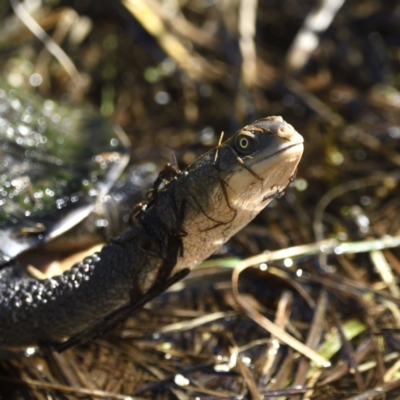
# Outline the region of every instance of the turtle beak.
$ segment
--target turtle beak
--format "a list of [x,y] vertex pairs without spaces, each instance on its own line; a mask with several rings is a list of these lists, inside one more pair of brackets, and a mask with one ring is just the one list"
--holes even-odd
[[[232,177],[229,184],[236,194],[242,193],[243,197],[247,193],[252,192],[263,202],[265,199],[272,198],[283,191],[289,184],[296,170],[302,156],[304,148],[303,144],[304,140],[302,136],[290,125],[283,121],[282,117],[270,117],[256,122],[246,127],[246,130],[263,130],[260,140],[259,147],[256,152],[242,159],[245,166],[237,175]],[[253,175],[252,179],[248,175]]]

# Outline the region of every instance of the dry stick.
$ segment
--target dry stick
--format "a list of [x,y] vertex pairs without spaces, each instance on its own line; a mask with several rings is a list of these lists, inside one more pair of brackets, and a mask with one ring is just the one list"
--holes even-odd
[[67,72],[70,76],[72,80],[76,85],[78,87],[82,86],[83,80],[79,72],[76,68],[74,64],[68,56],[52,39],[41,27],[32,17],[19,2],[18,0],[10,0],[10,3],[15,13],[21,20],[30,31],[40,40],[41,40],[51,54],[57,59]]
[[197,328],[198,327],[221,319],[233,317],[238,315],[239,313],[235,311],[229,312],[218,312],[212,313],[202,316],[186,321],[178,322],[163,326],[162,328],[156,330],[154,333],[161,334],[178,331],[182,332]]
[[[240,267],[244,269],[251,266],[274,261],[283,260],[287,258],[293,258],[317,255],[322,252],[324,255],[335,254],[352,254],[369,252],[374,250],[378,250],[392,248],[400,246],[400,235],[396,236],[385,236],[379,239],[359,241],[355,242],[341,242],[335,239],[328,239],[313,243],[306,244],[273,251],[268,251],[248,258],[239,262]],[[211,263],[205,262],[204,264],[206,266],[216,265],[216,260]]]
[[254,265],[268,262],[272,260],[281,260],[287,258],[321,253],[328,254],[338,254],[368,252],[374,250],[400,246],[400,236],[386,236],[380,239],[355,242],[340,243],[336,240],[327,240],[315,243],[298,246],[257,255],[249,258],[238,263],[233,272],[232,277],[232,288],[235,299],[251,318],[269,331],[271,335],[275,335],[283,342],[320,365],[325,366],[330,366],[329,362],[307,346],[297,340],[255,310],[241,299],[238,288],[238,281],[240,273],[247,268]]
[[[159,381],[152,382],[147,384],[143,387],[135,391],[134,396],[140,396],[139,399],[143,399],[142,395],[148,391],[153,390],[166,382],[170,382],[172,380],[168,377],[166,373],[159,368],[152,366],[148,365],[144,362],[143,367],[145,368],[153,374]],[[176,398],[181,399],[182,397],[186,399],[187,397],[181,390],[175,387],[170,387],[169,390],[174,394]],[[133,399],[128,396],[128,400]]]
[[385,249],[384,254],[391,266],[397,274],[398,275],[400,275],[400,262],[398,258],[390,251]]
[[[159,2],[155,0],[146,0],[147,6],[151,8],[153,12],[177,34],[182,38],[184,38],[195,44],[215,50],[217,46],[217,43],[215,39],[215,34],[214,30],[208,31],[201,26],[197,26],[187,19],[180,8],[179,2],[175,1],[165,7],[161,6]],[[208,25],[207,20],[206,23]]]
[[330,362],[308,347],[287,333],[284,329],[280,328],[249,305],[247,302],[243,301],[240,295],[238,285],[239,276],[241,272],[248,267],[246,260],[244,262],[240,262],[234,270],[232,276],[232,289],[234,297],[236,301],[246,313],[248,316],[265,329],[273,336],[275,336],[281,341],[312,360],[319,366],[327,367],[330,366]]
[[384,253],[380,250],[375,250],[370,252],[369,256],[371,261],[374,266],[376,271],[380,276],[382,280],[387,286],[390,292],[393,297],[400,298],[400,290],[398,286],[394,275],[390,265],[386,259]]
[[382,385],[373,389],[364,392],[364,393],[349,397],[348,397],[342,400],[369,400],[377,397],[381,398],[384,394],[389,392],[400,387],[400,379],[397,379],[393,381]]
[[[288,321],[287,308],[291,307],[293,300],[292,293],[288,291],[284,291],[278,303],[277,310],[274,322],[279,328],[284,329]],[[265,355],[261,373],[263,377],[264,376],[270,375],[275,360],[278,353],[275,347],[276,339],[272,338],[273,340],[266,347]]]
[[296,96],[302,99],[306,105],[316,113],[319,117],[335,127],[341,127],[345,125],[345,120],[337,113],[331,110],[329,106],[328,106],[315,95],[306,89],[299,81],[294,79],[290,77],[286,77],[284,82],[286,86],[286,88]]
[[318,5],[305,19],[302,27],[298,32],[286,56],[285,63],[285,83],[287,88],[302,100],[323,119],[330,122],[333,126],[342,126],[344,122],[343,118],[338,114],[333,111],[314,95],[306,90],[301,83],[294,79],[294,78],[306,64],[318,46],[319,44],[319,35],[327,29],[338,11],[343,4],[345,0],[321,0]]
[[[71,29],[78,19],[79,15],[73,10],[65,10],[59,23],[56,26],[52,38],[51,38],[58,47],[64,41]],[[39,73],[43,70],[48,63],[49,59],[52,54],[46,45],[39,54],[36,61],[35,71]]]
[[362,142],[363,146],[364,146],[382,155],[388,160],[398,167],[400,166],[400,157],[399,153],[390,147],[382,144],[374,135],[368,133],[364,130],[361,130],[357,136],[355,136],[355,140]]
[[[314,216],[313,229],[316,241],[318,242],[324,240],[323,223],[323,216],[326,208],[335,198],[350,191],[377,185],[389,176],[388,175],[383,176],[377,176],[354,180],[345,183],[337,186],[325,193],[318,202],[315,209]],[[319,262],[322,267],[326,264],[327,253],[321,252]],[[395,179],[399,179],[399,173],[395,173],[390,176]],[[372,248],[368,251],[383,249],[385,247],[378,247],[376,248]]]
[[312,10],[303,23],[302,27],[298,32],[286,56],[285,64],[287,73],[292,76],[299,72],[305,65],[319,44],[319,35],[325,31],[330,25],[336,14],[345,1],[343,0],[322,0],[316,4],[318,4],[316,8]]
[[257,385],[252,374],[249,369],[245,364],[242,359],[239,358],[237,361],[237,366],[239,371],[247,385],[248,389],[251,394],[251,398],[255,400],[262,400],[262,396],[258,389]]
[[[359,345],[355,352],[355,359],[358,365],[359,372],[366,372],[363,368],[365,364],[360,365],[361,362],[372,352],[373,348],[373,343],[371,337],[369,337],[363,342]],[[318,386],[321,387],[334,382],[338,380],[348,373],[350,369],[349,365],[347,363],[343,363],[338,365],[330,371],[328,376],[323,379],[323,380],[318,382]],[[374,361],[374,362],[376,366],[376,362]]]
[[316,305],[314,300],[310,294],[304,286],[296,280],[294,280],[292,274],[285,270],[276,267],[272,267],[268,266],[268,272],[273,275],[285,281],[287,285],[291,286],[303,299],[307,305],[310,309],[314,309]]
[[[314,314],[310,330],[306,341],[306,345],[313,349],[317,346],[320,340],[323,331],[324,319],[326,312],[328,301],[327,291],[323,289],[320,294]],[[309,360],[303,358],[300,360],[295,376],[293,383],[294,387],[304,385],[310,366]],[[300,400],[300,396],[295,396],[297,397],[292,397],[292,400]]]
[[400,367],[400,359],[398,359],[386,372],[383,378],[384,382],[390,382],[394,376],[398,374]]
[[239,44],[242,57],[242,69],[241,69],[243,81],[246,87],[253,87],[257,81],[256,54],[256,49],[254,41],[256,21],[256,13],[258,0],[241,0],[239,11]]
[[48,390],[55,390],[66,394],[79,395],[83,395],[91,397],[108,399],[115,400],[135,400],[136,398],[129,396],[110,392],[101,390],[95,390],[82,388],[78,388],[54,383],[43,382],[27,378],[21,379],[0,376],[0,381],[7,383],[13,383],[23,385],[32,388]]
[[182,41],[169,31],[162,20],[152,9],[145,0],[123,0],[122,3],[132,15],[143,27],[149,34],[153,36],[160,46],[166,53],[170,57],[192,78],[195,79],[207,77],[209,79],[221,79],[223,73],[220,68],[213,65],[194,51],[186,48]]
[[354,350],[349,340],[347,339],[342,326],[336,311],[333,307],[331,310],[331,314],[338,331],[342,345],[342,349],[347,357],[347,362],[352,369],[354,375],[355,381],[360,392],[365,391],[366,387],[365,383],[361,374],[359,370],[357,360],[356,361]]
[[300,388],[300,385],[297,386],[291,385],[294,367],[296,365],[298,357],[297,358],[297,353],[289,349],[287,353],[279,363],[279,368],[274,373],[273,378],[269,381],[267,386],[266,381],[261,381],[260,384],[261,388],[260,391],[264,391],[266,393],[283,388],[288,389],[292,387]]

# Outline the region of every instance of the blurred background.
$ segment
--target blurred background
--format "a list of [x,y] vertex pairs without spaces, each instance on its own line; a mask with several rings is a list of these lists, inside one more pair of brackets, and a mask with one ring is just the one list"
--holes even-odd
[[[274,390],[281,398],[352,399],[400,397],[399,357],[400,301],[399,219],[400,113],[400,1],[384,0],[148,0],[0,1],[0,72],[10,85],[65,104],[88,102],[126,131],[132,144],[131,166],[150,165],[153,170],[162,168],[173,149],[182,169],[218,142],[221,132],[227,137],[246,124],[268,115],[280,115],[305,137],[305,152],[295,181],[280,201],[273,201],[255,221],[226,245],[204,268],[194,272],[185,284],[162,296],[108,337],[59,355],[40,352],[31,358],[12,356],[0,364],[0,398],[93,398],[97,397],[126,399],[125,394],[142,398],[266,398]],[[295,257],[287,255],[241,274],[240,291],[253,307],[330,360],[330,369],[317,368],[292,348],[279,342],[239,307],[232,296],[231,268],[239,257],[307,244]],[[323,256],[317,256],[320,240],[332,239]],[[178,322],[187,326],[182,331],[164,329]]]

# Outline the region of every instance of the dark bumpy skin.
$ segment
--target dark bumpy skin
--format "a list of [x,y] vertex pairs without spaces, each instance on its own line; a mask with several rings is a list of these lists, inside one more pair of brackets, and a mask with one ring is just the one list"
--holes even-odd
[[231,139],[204,155],[182,173],[175,173],[171,167],[163,172],[148,200],[138,210],[129,229],[119,238],[104,246],[101,251],[75,265],[68,271],[51,279],[37,280],[25,274],[15,265],[7,266],[0,271],[0,345],[32,345],[42,342],[58,341],[76,334],[102,322],[106,317],[121,307],[139,302],[148,293],[164,286],[168,280],[193,267],[211,254],[254,217],[271,199],[279,196],[289,183],[295,172],[303,150],[303,138],[279,117],[270,117],[255,122],[236,133]]

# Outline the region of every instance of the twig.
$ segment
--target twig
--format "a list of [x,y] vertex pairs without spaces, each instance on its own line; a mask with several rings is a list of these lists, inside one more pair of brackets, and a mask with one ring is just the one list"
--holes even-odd
[[234,270],[232,276],[232,289],[235,300],[246,313],[253,320],[269,332],[272,336],[276,336],[279,340],[286,344],[313,361],[319,366],[327,367],[331,366],[330,362],[310,348],[290,335],[283,329],[279,327],[256,310],[249,304],[241,298],[238,285],[239,277],[240,273],[248,267],[245,259],[244,262],[240,262]]
[[123,4],[144,28],[150,34],[156,39],[159,45],[169,57],[176,61],[179,66],[191,77],[195,79],[206,76],[210,79],[216,79],[221,78],[222,72],[217,68],[199,55],[193,51],[189,51],[178,38],[169,31],[162,20],[149,6],[145,0],[123,0]]
[[10,3],[15,13],[21,20],[30,31],[40,40],[41,40],[48,50],[60,63],[64,68],[71,78],[74,83],[79,87],[83,84],[83,79],[74,64],[68,56],[53,40],[32,17],[19,2],[18,0],[10,0]]
[[384,394],[389,392],[400,387],[400,379],[397,379],[393,381],[382,385],[373,389],[365,391],[364,393],[349,397],[348,397],[343,400],[367,400],[372,399],[377,397],[381,398]]
[[31,379],[28,378],[20,379],[9,377],[0,377],[0,381],[8,383],[14,383],[38,389],[55,390],[66,394],[83,395],[98,398],[110,399],[114,400],[134,400],[135,398],[130,396],[114,393],[107,391],[73,387],[55,383],[44,382]]
[[297,34],[287,54],[285,62],[286,66],[286,73],[291,76],[292,76],[299,72],[305,65],[319,44],[319,35],[327,29],[338,11],[343,4],[345,0],[323,0],[318,3],[317,8],[310,13],[304,21],[303,25]]
[[239,42],[242,58],[242,78],[245,86],[250,87],[254,86],[257,80],[256,55],[256,48],[254,43],[256,19],[256,13],[258,0],[241,0],[239,12],[239,36],[240,34]]

